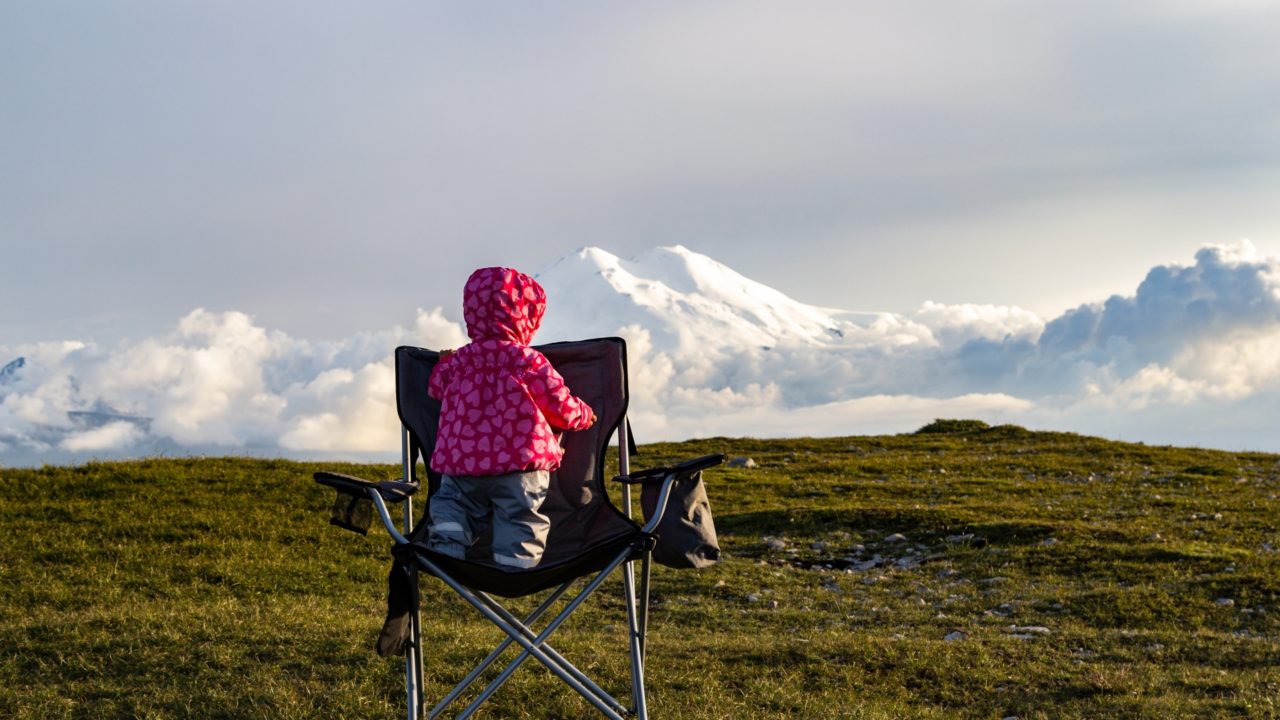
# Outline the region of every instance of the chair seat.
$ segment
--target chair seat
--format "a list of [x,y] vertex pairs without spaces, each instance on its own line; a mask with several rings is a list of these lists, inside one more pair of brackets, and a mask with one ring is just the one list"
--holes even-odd
[[462,560],[435,552],[427,548],[425,537],[415,539],[411,544],[393,547],[393,554],[405,561],[411,561],[412,555],[422,555],[455,579],[472,589],[501,597],[516,598],[559,586],[576,578],[593,574],[603,569],[628,545],[634,548],[633,556],[638,558],[647,547],[652,547],[653,538],[633,525],[625,532],[596,542],[589,547],[581,549],[573,556],[558,562],[544,563],[529,569],[508,568],[491,563],[473,560]]

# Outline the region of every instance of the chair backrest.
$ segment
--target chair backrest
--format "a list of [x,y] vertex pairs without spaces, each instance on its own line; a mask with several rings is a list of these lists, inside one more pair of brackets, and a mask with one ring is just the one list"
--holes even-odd
[[[537,347],[565,379],[570,390],[593,407],[599,421],[586,431],[564,433],[562,443],[565,453],[560,469],[553,474],[551,490],[542,510],[551,518],[551,531],[542,566],[576,555],[585,546],[634,531],[635,526],[611,504],[605,490],[604,466],[609,441],[625,420],[629,396],[628,391],[625,341],[617,337],[541,345]],[[427,395],[429,376],[439,358],[438,352],[412,347],[401,347],[396,349],[397,405],[400,419],[412,436],[413,444],[428,464],[435,445],[441,403]],[[428,496],[438,488],[439,475],[429,469]],[[488,558],[478,553],[474,559],[484,563]]]

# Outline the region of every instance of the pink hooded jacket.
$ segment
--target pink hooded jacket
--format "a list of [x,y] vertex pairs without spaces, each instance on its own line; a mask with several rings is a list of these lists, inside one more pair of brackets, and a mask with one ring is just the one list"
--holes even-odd
[[533,278],[512,269],[494,267],[475,270],[464,287],[464,317],[471,342],[436,364],[429,381],[429,394],[442,402],[437,442],[430,462],[432,470],[456,476],[488,476],[533,470],[555,470],[560,464],[563,452],[553,429],[578,430],[588,428],[594,413],[586,403],[570,393],[562,377],[541,353],[527,346],[540,325],[547,304],[544,290]]

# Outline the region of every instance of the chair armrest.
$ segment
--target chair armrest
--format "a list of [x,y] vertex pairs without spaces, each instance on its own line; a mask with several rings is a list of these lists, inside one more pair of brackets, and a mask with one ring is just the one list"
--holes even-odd
[[[386,481],[376,482],[349,475],[321,471],[313,475],[316,482],[334,488],[339,494],[371,502],[389,535],[400,545],[409,542],[397,529],[386,507],[387,502],[400,502],[409,498],[419,488],[417,484],[398,481]],[[364,527],[355,527],[350,524],[331,519],[332,523],[336,524],[364,535]]]
[[615,476],[614,481],[626,484],[644,484],[656,482],[661,482],[669,476],[678,477],[686,476],[721,464],[726,457],[722,454],[712,454],[684,461],[674,466],[656,467],[625,475]]
[[398,503],[411,497],[420,488],[418,484],[404,482],[400,480],[372,481],[349,475],[322,471],[314,473],[313,477],[316,482],[333,488],[341,493],[355,497],[365,497],[371,489],[376,491],[385,502]]
[[614,480],[621,483],[630,485],[639,484],[644,485],[661,483],[659,494],[653,514],[641,530],[646,533],[652,533],[657,527],[665,513],[672,489],[677,481],[688,477],[698,472],[721,464],[726,457],[722,454],[712,454],[684,461],[674,466],[653,468],[630,474],[616,476]]

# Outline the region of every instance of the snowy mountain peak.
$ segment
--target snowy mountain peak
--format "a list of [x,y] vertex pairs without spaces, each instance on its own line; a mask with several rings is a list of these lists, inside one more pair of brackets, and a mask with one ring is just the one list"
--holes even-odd
[[757,285],[735,271],[707,256],[696,253],[680,245],[652,248],[634,259],[635,264],[658,272],[661,280],[674,289],[687,293],[715,291],[724,287],[747,283]]
[[554,265],[560,262],[570,261],[574,259],[584,262],[601,270],[616,267],[622,261],[617,256],[601,248],[590,246],[584,246],[574,253],[567,255],[552,263]]
[[547,265],[535,275],[548,291],[548,312],[538,339],[544,341],[617,334],[624,328],[637,327],[647,330],[659,349],[689,349],[698,345],[771,347],[780,344],[823,344],[841,337],[841,323],[824,310],[795,301],[778,291],[751,280],[711,258],[680,246],[656,247],[626,261],[600,248],[584,247]]

